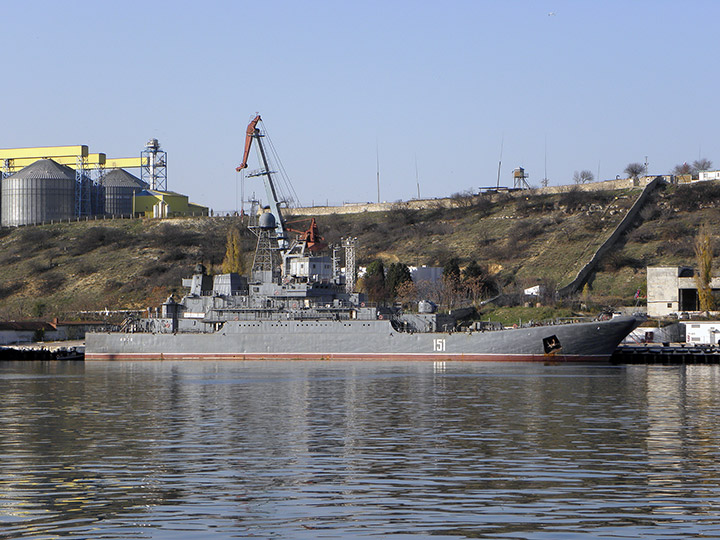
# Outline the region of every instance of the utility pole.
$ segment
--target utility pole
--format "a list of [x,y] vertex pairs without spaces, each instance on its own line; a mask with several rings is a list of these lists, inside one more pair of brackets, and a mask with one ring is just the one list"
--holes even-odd
[[545,136],[544,147],[544,177],[540,184],[544,187],[548,187],[549,181],[547,177],[547,135]]
[[496,188],[499,188],[500,179],[501,167],[502,158],[504,141],[504,135],[501,139],[501,145],[499,162],[498,166],[497,181]]
[[417,158],[415,155],[415,164],[416,174],[417,194],[417,198],[420,199],[420,191],[419,178],[417,162]]
[[380,201],[380,184],[379,163],[379,144],[376,143],[376,155],[377,177],[377,202],[379,205]]

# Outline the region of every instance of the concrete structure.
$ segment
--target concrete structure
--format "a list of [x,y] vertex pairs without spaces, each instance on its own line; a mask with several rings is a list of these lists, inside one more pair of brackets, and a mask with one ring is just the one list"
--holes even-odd
[[197,216],[208,215],[208,208],[188,202],[188,196],[177,193],[146,189],[135,194],[133,201],[133,214],[151,218],[160,218],[186,216],[196,215]]
[[[459,207],[467,202],[450,197],[437,199],[415,199],[407,201],[401,201],[377,203],[345,203],[340,206],[316,206],[284,209],[284,216],[313,216],[339,214],[351,214],[367,212],[377,212],[403,210],[416,210]],[[598,191],[613,191],[645,187],[656,179],[669,183],[677,183],[677,178],[670,175],[652,176],[610,180],[585,184],[577,184],[531,188],[530,193],[540,195],[550,195],[564,193],[572,191],[593,192]],[[509,190],[505,188],[497,192],[491,191],[480,193],[474,196],[493,200],[498,197],[528,197],[528,190]]]
[[606,239],[597,249],[590,260],[583,266],[572,281],[558,290],[559,296],[565,296],[578,292],[586,282],[598,263],[605,254],[609,252],[622,235],[631,227],[638,216],[644,205],[652,193],[663,181],[662,177],[656,177],[646,184],[643,190],[625,216],[612,232]]
[[[648,317],[661,317],[684,312],[691,312],[699,310],[697,287],[695,282],[693,269],[689,267],[647,267],[647,299]],[[720,292],[720,278],[712,278],[711,285],[712,290]]]
[[537,285],[532,287],[524,289],[524,295],[529,296],[533,296],[538,297],[544,294],[545,294],[545,288],[541,285]]
[[669,325],[663,326],[642,326],[635,329],[621,342],[625,344],[642,343],[681,343],[685,341],[685,323],[676,322]]
[[58,322],[56,318],[53,322],[35,321],[8,321],[0,322],[0,345],[5,345],[23,343],[30,343],[38,341],[59,341],[83,339],[87,331],[98,330],[108,325],[102,322]]
[[32,321],[14,322],[10,321],[8,322],[0,322],[0,345],[4,345],[18,343],[27,343],[45,339],[50,340],[58,340],[57,328],[50,323],[38,321]]
[[699,344],[716,345],[720,343],[720,321],[692,321],[684,324],[686,337],[685,341],[690,344]]
[[423,266],[419,267],[409,266],[411,277],[414,283],[425,282],[432,282],[430,283],[440,282],[442,278],[444,267],[433,267]]
[[703,171],[699,172],[699,181],[718,180],[720,180],[720,171]]

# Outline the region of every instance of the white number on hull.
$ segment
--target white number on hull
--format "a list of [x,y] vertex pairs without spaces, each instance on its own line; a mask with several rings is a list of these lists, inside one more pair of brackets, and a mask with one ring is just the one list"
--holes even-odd
[[433,340],[433,351],[436,352],[443,352],[446,350],[445,343],[445,339],[439,338]]

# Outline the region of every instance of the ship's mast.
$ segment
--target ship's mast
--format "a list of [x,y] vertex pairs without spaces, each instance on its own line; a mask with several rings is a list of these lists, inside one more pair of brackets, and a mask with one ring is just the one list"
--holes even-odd
[[353,293],[355,289],[356,279],[356,260],[355,258],[357,242],[357,238],[353,237],[347,237],[342,240],[342,244],[345,249],[345,266],[346,292]]

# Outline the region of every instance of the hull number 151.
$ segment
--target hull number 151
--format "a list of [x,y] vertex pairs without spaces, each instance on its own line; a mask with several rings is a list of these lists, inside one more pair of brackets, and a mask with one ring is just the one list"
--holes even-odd
[[433,340],[433,351],[436,352],[445,352],[446,348],[445,339],[439,338]]

